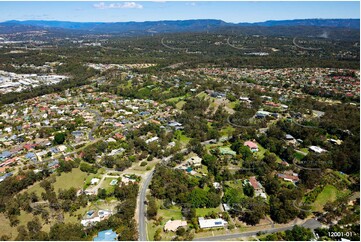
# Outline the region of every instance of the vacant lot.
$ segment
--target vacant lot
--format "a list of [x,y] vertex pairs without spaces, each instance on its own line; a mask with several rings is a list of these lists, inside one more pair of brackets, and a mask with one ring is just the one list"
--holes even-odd
[[[56,191],[57,193],[59,189],[68,189],[72,187],[77,188],[83,188],[84,182],[87,176],[87,173],[83,172],[78,168],[73,168],[71,172],[67,173],[63,173],[59,176],[55,175],[57,174],[50,175],[55,177],[57,181],[53,184],[55,193]],[[30,189],[24,190],[29,193],[34,192],[40,197],[42,192],[45,192],[43,188],[41,188],[40,183],[39,181],[29,188]]]
[[323,190],[317,197],[313,205],[313,209],[317,211],[323,211],[323,208],[326,203],[329,202],[335,201],[338,197],[342,197],[346,192],[341,191],[337,189],[337,188],[331,185],[326,185]]

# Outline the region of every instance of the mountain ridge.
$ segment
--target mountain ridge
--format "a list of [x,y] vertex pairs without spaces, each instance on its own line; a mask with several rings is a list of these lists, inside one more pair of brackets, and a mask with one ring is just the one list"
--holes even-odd
[[265,26],[269,27],[274,26],[307,26],[330,27],[338,27],[347,28],[360,29],[360,19],[321,19],[313,18],[311,19],[304,19],[282,20],[269,20],[261,22],[256,22],[252,23],[248,22],[232,23],[216,19],[200,19],[178,20],[170,20],[148,21],[136,22],[138,21],[116,22],[79,22],[69,21],[47,20],[25,20],[21,21],[17,20],[12,20],[1,22],[0,24],[8,23],[44,27],[54,27],[70,29],[77,29],[88,30],[89,28],[93,28],[97,26],[115,26],[119,27],[126,26],[139,26],[137,27],[163,24],[172,25],[170,24],[181,26],[185,24],[196,24],[223,26]]

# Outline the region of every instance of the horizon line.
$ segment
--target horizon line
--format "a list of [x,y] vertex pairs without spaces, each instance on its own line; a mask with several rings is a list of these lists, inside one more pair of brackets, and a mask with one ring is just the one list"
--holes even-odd
[[172,21],[182,21],[203,20],[213,20],[222,21],[226,23],[238,24],[247,23],[251,24],[268,22],[271,21],[287,21],[308,20],[360,20],[360,18],[320,18],[314,17],[316,18],[310,18],[288,19],[271,19],[263,21],[251,22],[228,22],[224,20],[220,19],[212,18],[190,19],[174,19],[156,20],[134,21],[113,21],[109,22],[103,21],[80,21],[62,20],[52,19],[54,20],[47,19],[49,20],[41,19],[29,19],[25,20],[11,19],[3,21],[0,22],[1,23],[11,22],[15,21],[19,22],[34,21],[42,21],[47,22],[51,21],[60,22],[83,23],[140,23],[151,22]]

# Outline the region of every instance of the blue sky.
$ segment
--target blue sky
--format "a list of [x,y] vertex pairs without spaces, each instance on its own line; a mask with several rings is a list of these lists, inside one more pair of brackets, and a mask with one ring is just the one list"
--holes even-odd
[[112,2],[108,1],[78,2],[57,2],[53,1],[31,2],[0,2],[0,22],[10,20],[55,20],[89,22],[114,22],[137,21],[172,20],[197,19],[219,19],[229,22],[255,22],[269,20],[300,19],[309,18],[360,18],[360,1],[354,1],[349,2],[343,1],[339,2],[335,1],[321,1],[317,2],[309,1],[304,2],[288,1],[275,2],[243,1],[235,2],[217,1],[207,2],[203,1],[181,2],[154,0],[146,2],[140,1],[122,1]]

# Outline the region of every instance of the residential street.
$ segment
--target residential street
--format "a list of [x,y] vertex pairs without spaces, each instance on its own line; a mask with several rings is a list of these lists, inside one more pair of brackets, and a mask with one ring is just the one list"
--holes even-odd
[[[287,230],[292,229],[293,225],[281,228],[267,229],[255,231],[240,233],[230,234],[211,237],[199,238],[193,240],[196,241],[222,241],[232,239],[236,239],[242,237],[248,237],[258,235],[256,234],[260,232],[265,233],[273,233]],[[300,226],[307,228],[313,229],[321,227],[321,223],[314,219],[309,219],[304,223]]]
[[146,195],[146,191],[151,181],[153,175],[153,171],[151,171],[148,175],[144,181],[144,182],[141,187],[139,198],[139,222],[138,220],[139,228],[139,240],[142,241],[147,241],[147,237],[146,220],[146,212],[145,205]]

